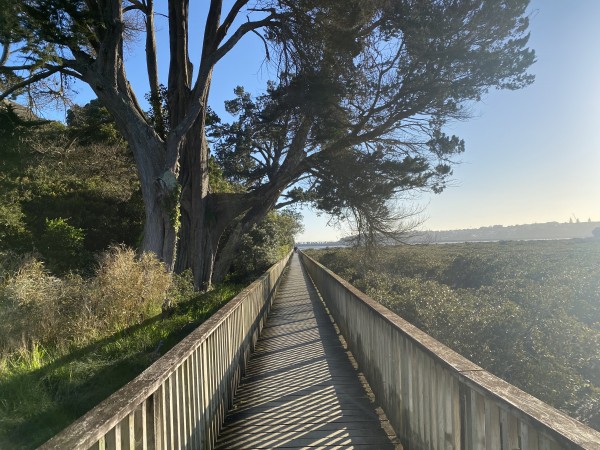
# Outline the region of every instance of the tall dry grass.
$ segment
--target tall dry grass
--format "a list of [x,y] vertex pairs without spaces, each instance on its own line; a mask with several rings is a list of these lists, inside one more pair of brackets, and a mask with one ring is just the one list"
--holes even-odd
[[4,354],[30,348],[38,344],[60,347],[84,343],[129,327],[158,314],[172,284],[171,276],[154,256],[146,253],[138,257],[132,249],[119,246],[110,249],[100,256],[95,276],[87,278],[72,274],[59,278],[51,275],[45,268],[42,262],[31,256],[22,258],[15,264],[13,255],[5,255],[0,265],[0,351]]

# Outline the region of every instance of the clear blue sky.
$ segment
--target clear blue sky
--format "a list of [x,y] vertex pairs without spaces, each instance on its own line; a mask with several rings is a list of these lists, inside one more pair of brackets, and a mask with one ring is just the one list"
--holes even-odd
[[[526,89],[514,92],[494,91],[472,108],[475,117],[466,122],[455,123],[447,130],[466,140],[466,151],[460,164],[455,167],[452,186],[439,195],[421,194],[413,203],[424,208],[425,228],[435,230],[554,221],[566,222],[571,218],[600,220],[600,88],[600,0],[533,0],[530,6],[531,20],[531,46],[537,52],[537,63],[530,69],[536,76],[536,82]],[[274,74],[262,60],[262,45],[256,36],[250,35],[221,62],[215,72],[210,99],[211,107],[224,116],[223,101],[232,97],[232,89],[239,84],[251,91],[259,91]],[[327,217],[319,217],[313,212],[304,209],[305,231],[297,240],[327,240],[340,238],[344,230],[326,227]],[[128,53],[127,70],[134,87],[141,97],[148,89],[142,72],[145,65],[142,40],[136,45],[132,45]],[[159,60],[162,81],[166,80],[168,47],[166,19],[158,18]],[[192,24],[191,50],[197,62],[202,33],[201,24]],[[203,17],[204,1],[192,4],[192,17]],[[82,104],[94,96],[82,85],[77,101]]]

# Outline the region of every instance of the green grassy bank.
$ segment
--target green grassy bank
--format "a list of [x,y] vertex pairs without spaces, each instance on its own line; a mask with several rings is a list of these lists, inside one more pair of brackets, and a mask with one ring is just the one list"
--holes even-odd
[[[156,261],[135,258],[130,250],[114,250],[92,279],[70,278],[58,279],[45,272],[39,263],[29,262],[12,271],[5,271],[0,288],[0,333],[2,352],[0,359],[0,449],[28,449],[37,447],[139,374],[240,291],[243,285],[224,284],[207,293],[201,294],[193,292],[189,279],[168,275]],[[162,312],[162,304],[167,296],[173,305],[166,312]]]

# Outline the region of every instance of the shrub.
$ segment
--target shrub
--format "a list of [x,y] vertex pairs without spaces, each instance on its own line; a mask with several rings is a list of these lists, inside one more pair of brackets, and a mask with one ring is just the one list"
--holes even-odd
[[147,254],[137,257],[132,249],[120,246],[111,248],[101,256],[95,277],[85,278],[79,275],[70,274],[61,279],[51,275],[42,262],[31,256],[23,259],[16,269],[12,269],[9,263],[2,260],[0,266],[3,280],[0,285],[0,349],[4,352],[11,352],[26,348],[32,348],[36,344],[59,346],[84,343],[94,338],[102,337],[138,323],[161,312],[161,306],[169,294],[171,276],[154,256]]
[[34,342],[44,342],[53,341],[55,332],[59,328],[57,301],[60,296],[61,282],[58,278],[51,276],[44,267],[43,263],[30,256],[24,259],[19,269],[11,276],[7,277],[0,296],[0,326],[1,346],[3,350],[28,347]]
[[84,230],[71,226],[65,219],[61,218],[55,219],[46,219],[46,226],[44,231],[38,241],[38,248],[47,262],[48,266],[54,273],[61,274],[85,264],[85,259],[88,258],[87,253],[84,249]]
[[162,306],[166,299],[171,283],[171,276],[160,261],[150,253],[144,253],[138,258],[132,249],[122,246],[114,246],[101,257],[95,280],[94,306],[95,314],[110,329],[121,329],[139,322],[145,318],[160,313]]
[[272,211],[260,222],[254,225],[250,231],[242,236],[238,251],[232,267],[233,278],[239,280],[251,278],[262,272],[285,256],[294,246],[294,235],[302,231],[302,226],[299,215],[291,211]]

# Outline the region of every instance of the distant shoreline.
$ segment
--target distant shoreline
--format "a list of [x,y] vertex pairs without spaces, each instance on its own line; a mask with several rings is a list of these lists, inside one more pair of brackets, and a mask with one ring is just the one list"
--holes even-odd
[[[411,244],[443,244],[473,242],[527,241],[552,240],[579,239],[593,238],[595,229],[600,235],[600,221],[565,223],[553,222],[506,226],[499,225],[469,229],[438,231],[415,231],[413,235],[406,238],[405,242]],[[303,249],[310,248],[343,247],[350,246],[345,239],[337,241],[323,241],[301,242],[297,243],[298,247]]]
[[482,241],[487,242],[501,241],[538,240],[550,240],[588,238],[594,237],[593,233],[596,228],[600,229],[600,222],[587,222],[562,223],[554,222],[507,226],[500,225],[470,229],[439,231],[424,231],[413,237],[409,238],[406,242],[415,243],[464,242]]

